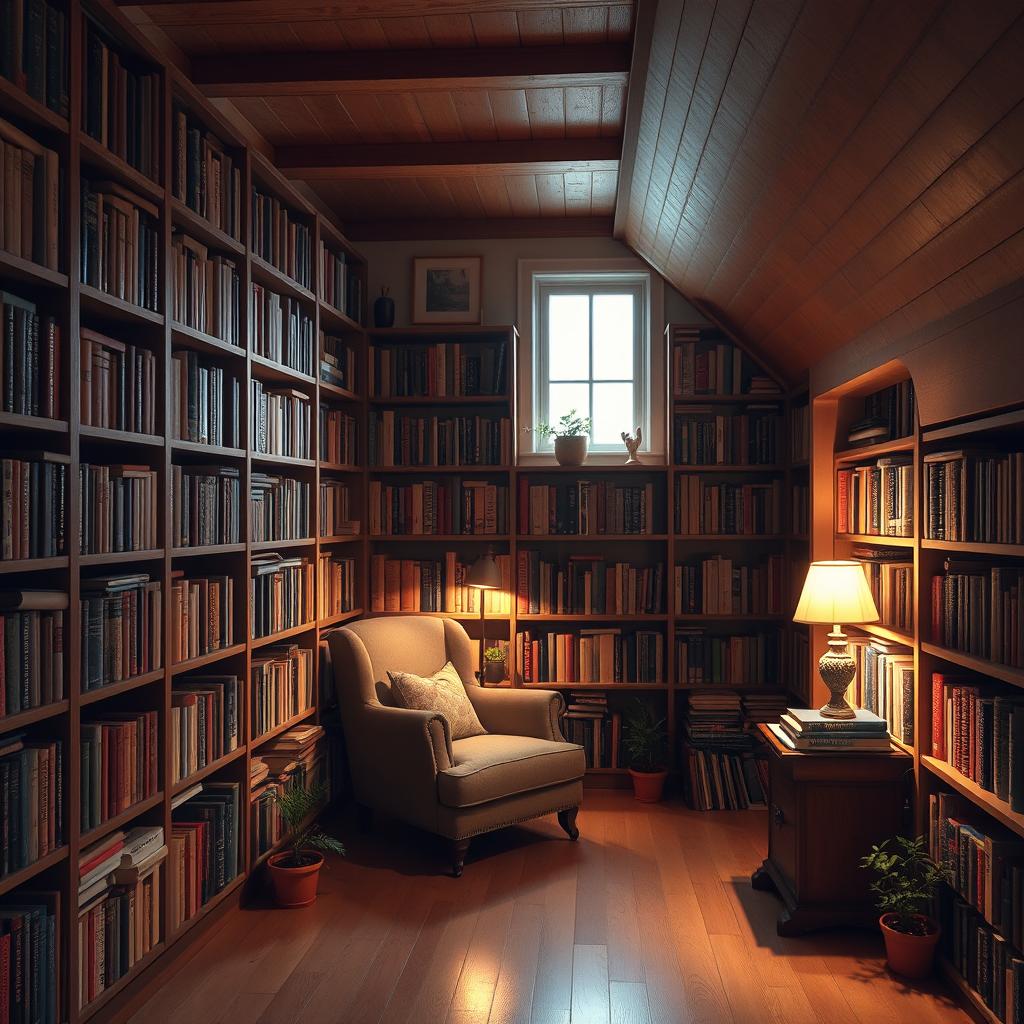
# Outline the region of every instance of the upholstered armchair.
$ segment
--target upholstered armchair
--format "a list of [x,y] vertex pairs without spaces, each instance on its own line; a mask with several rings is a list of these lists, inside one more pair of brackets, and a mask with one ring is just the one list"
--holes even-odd
[[[455,877],[461,875],[471,837],[553,812],[572,841],[579,837],[575,819],[582,800],[585,759],[582,747],[565,742],[558,726],[563,697],[551,691],[480,687],[474,676],[475,644],[457,621],[433,617],[399,616],[359,620],[330,634],[331,655],[355,797],[365,821],[375,809],[449,839]],[[392,699],[388,670],[430,676],[450,660],[456,668],[486,733],[453,741],[448,720],[438,713],[397,707]]]

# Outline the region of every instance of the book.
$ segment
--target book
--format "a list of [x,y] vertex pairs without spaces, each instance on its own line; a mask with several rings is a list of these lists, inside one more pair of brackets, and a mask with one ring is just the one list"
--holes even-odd
[[574,554],[560,561],[549,561],[541,557],[541,552],[535,550],[520,550],[517,554],[516,581],[517,610],[521,614],[661,614],[665,608],[665,575],[663,563],[647,566],[621,561],[606,560],[600,555]]
[[80,733],[81,811],[80,828],[85,833],[154,795],[158,789],[158,739],[159,717],[157,711],[108,711],[104,709],[97,718],[90,717],[82,722]]
[[313,652],[296,644],[271,646],[254,653],[251,664],[251,704],[250,721],[251,735],[256,738],[287,722],[310,708],[313,701]]
[[675,481],[675,503],[674,522],[675,532],[685,535],[774,535],[783,530],[783,494],[781,480],[752,483],[730,483],[710,482],[697,474],[680,474]]
[[824,717],[819,710],[815,710],[791,707],[786,709],[786,715],[790,721],[787,726],[791,731],[808,735],[842,733],[884,736],[888,730],[887,722],[876,714],[862,708],[854,710],[854,717],[849,719],[835,719]]
[[369,533],[375,536],[400,535],[482,535],[507,534],[510,530],[508,511],[508,489],[506,485],[479,479],[464,479],[458,476],[447,476],[443,479],[404,484],[391,484],[377,480],[369,480],[368,499]]
[[170,513],[172,525],[172,544],[175,548],[239,543],[241,536],[241,480],[239,467],[188,464],[182,465],[176,463],[170,467]]
[[781,663],[781,637],[778,631],[770,633],[761,632],[750,635],[720,635],[710,634],[702,628],[676,628],[675,643],[676,683],[682,686],[716,686],[745,687],[775,685],[778,681]]
[[0,802],[2,806],[4,826],[0,842],[0,878],[25,868],[62,846],[66,841],[62,795],[64,783],[63,740],[17,734],[5,736],[0,759]]
[[172,113],[172,195],[195,213],[204,218],[215,228],[240,241],[241,235],[243,194],[241,165],[194,113],[175,103]]
[[957,450],[925,454],[924,459],[925,524],[927,539],[962,542],[1024,544],[1024,451]]
[[763,466],[775,464],[780,460],[780,439],[783,421],[781,407],[777,405],[747,405],[744,412],[724,412],[709,406],[691,406],[684,412],[675,412],[672,423],[673,462],[680,465],[728,465]]
[[370,606],[372,611],[406,611],[443,612],[474,614],[479,612],[481,598],[487,614],[508,615],[511,609],[511,572],[510,555],[495,555],[503,585],[500,589],[484,591],[469,587],[466,582],[471,566],[456,551],[447,551],[441,559],[402,559],[375,552],[370,557]]
[[314,320],[298,300],[282,296],[254,282],[252,288],[250,343],[255,354],[310,376],[314,376]]
[[317,579],[318,595],[317,607],[319,618],[337,615],[355,610],[358,604],[356,559],[323,550],[318,557]]
[[342,481],[322,477],[319,483],[319,505],[318,512],[319,534],[321,538],[340,536],[353,536],[359,533],[362,521],[351,518],[355,507],[350,486]]
[[163,665],[163,596],[161,584],[147,573],[91,576],[81,581],[81,651],[80,658],[82,690],[89,691],[155,671]]
[[331,249],[321,238],[319,246],[320,264],[320,278],[323,301],[340,311],[358,324],[362,321],[364,300],[362,279],[357,266],[350,264],[344,251]]
[[171,633],[169,639],[170,662],[177,664],[232,646],[235,641],[234,619],[235,615],[234,580],[230,575],[219,575],[186,577],[182,569],[174,569],[171,574],[170,609]]
[[703,559],[699,562],[674,566],[673,582],[673,605],[677,615],[741,615],[756,614],[779,615],[783,614],[783,595],[784,565],[781,555],[769,555],[762,564],[743,564],[726,555],[717,554]]
[[[284,540],[304,539],[311,536],[310,509],[310,482],[253,471],[250,476],[249,518],[250,524],[250,538],[253,543]],[[321,496],[326,488],[330,494],[329,482],[321,481],[320,486]]]
[[60,325],[54,316],[39,314],[36,304],[10,292],[0,290],[0,409],[5,412],[56,419],[65,415],[62,397],[62,363],[63,337]]
[[319,457],[321,461],[334,465],[355,466],[359,463],[357,422],[354,416],[320,402],[318,423],[319,429]]
[[673,324],[670,337],[672,395],[674,399],[692,398],[707,395],[723,396],[760,394],[771,395],[781,393],[779,385],[759,368],[749,356],[714,328],[697,329]]
[[26,3],[5,4],[0,10],[0,74],[57,115],[66,119],[69,115],[68,48],[69,34],[66,10],[45,0],[30,0]]
[[179,782],[212,764],[237,748],[240,734],[240,681],[235,675],[189,675],[175,679],[172,694],[170,741],[173,780]]
[[438,398],[504,395],[506,390],[506,371],[507,349],[505,339],[482,339],[408,345],[374,344],[370,354],[370,395],[379,398],[402,397],[434,397]]
[[171,360],[169,398],[171,421],[171,434],[173,438],[194,443],[239,448],[243,446],[241,383],[236,376],[210,359],[190,350],[173,351]]
[[82,461],[80,465],[81,539],[81,554],[104,554],[114,552],[151,550],[158,547],[158,502],[157,471],[145,465],[93,465]]
[[0,719],[34,708],[62,701],[65,696],[65,622],[69,603],[67,594],[59,591],[25,590],[0,592]]
[[393,410],[372,411],[367,426],[369,464],[389,467],[503,465],[510,464],[512,453],[512,422],[506,417],[480,415],[447,416],[408,414]]
[[310,227],[293,211],[275,196],[262,191],[255,184],[251,191],[250,232],[252,247],[257,256],[291,278],[305,288],[312,288],[311,242],[312,236]]
[[574,632],[522,630],[516,633],[516,663],[521,683],[618,683],[663,684],[665,680],[664,634],[653,630],[638,630],[627,633],[616,627],[603,628],[584,628]]
[[210,251],[207,246],[177,230],[172,238],[172,251],[170,259],[172,290],[171,315],[176,322],[234,345],[240,345],[240,277],[238,265],[235,259]]
[[69,457],[57,452],[25,453],[23,458],[0,458],[0,558],[7,560],[58,557],[66,554],[66,506],[68,486],[67,478]]
[[860,753],[885,752],[891,749],[888,737],[876,738],[861,738],[854,736],[837,736],[827,735],[811,737],[802,737],[794,736],[781,724],[769,723],[769,728],[786,748],[806,752],[820,751],[830,753]]
[[520,533],[534,535],[654,534],[660,524],[662,500],[654,481],[635,485],[620,484],[609,480],[574,479],[567,482],[541,482],[522,474],[518,481],[517,503]]
[[155,354],[144,347],[122,342],[84,327],[79,331],[81,350],[80,406],[82,423],[97,427],[156,435],[156,390],[158,375]]
[[250,404],[250,446],[258,454],[307,459],[311,457],[311,401],[308,395],[294,389],[269,387],[260,379],[253,379],[251,383]]
[[316,616],[314,597],[314,566],[308,557],[285,558],[277,553],[265,553],[252,557],[249,590],[249,605],[251,612],[251,639],[257,639],[313,621]]
[[43,145],[8,121],[0,119],[0,166],[3,189],[0,193],[0,249],[53,271],[61,271],[60,243],[62,235],[61,204],[61,174],[60,159],[57,152]]

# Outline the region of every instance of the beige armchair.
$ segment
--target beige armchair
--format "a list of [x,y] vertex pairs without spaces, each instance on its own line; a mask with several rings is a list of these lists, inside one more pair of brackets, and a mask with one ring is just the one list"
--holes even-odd
[[[582,747],[565,742],[558,726],[563,697],[553,691],[483,688],[476,682],[474,671],[476,645],[457,621],[432,617],[406,616],[362,619],[330,634],[331,656],[356,801],[365,818],[375,809],[447,838],[452,843],[453,873],[459,877],[472,836],[554,812],[571,840],[579,838],[575,819],[582,800],[585,759]],[[387,671],[404,671],[426,676],[438,671],[449,659],[457,669],[486,734],[452,741],[448,721],[438,713],[394,707]]]

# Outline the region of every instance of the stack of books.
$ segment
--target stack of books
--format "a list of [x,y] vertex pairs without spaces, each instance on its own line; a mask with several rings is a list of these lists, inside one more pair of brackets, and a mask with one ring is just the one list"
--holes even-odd
[[766,692],[764,693],[746,693],[742,699],[742,707],[745,721],[749,723],[771,723],[778,722],[787,709],[787,694],[780,692]]
[[774,735],[789,749],[803,751],[846,752],[885,752],[891,749],[886,721],[871,712],[861,709],[855,710],[855,717],[850,719],[835,719],[823,717],[820,711],[796,708],[789,708],[777,724],[768,725]]
[[621,768],[621,715],[619,711],[609,712],[607,696],[586,691],[574,691],[570,695],[566,712],[563,719],[562,728],[568,742],[583,746],[588,768]]

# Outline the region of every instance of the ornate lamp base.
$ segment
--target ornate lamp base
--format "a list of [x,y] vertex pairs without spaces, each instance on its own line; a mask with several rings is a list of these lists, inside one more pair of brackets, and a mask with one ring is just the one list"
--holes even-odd
[[819,672],[822,680],[830,692],[830,700],[820,710],[821,717],[833,719],[851,719],[855,717],[855,713],[846,700],[844,695],[856,674],[856,663],[849,653],[846,636],[842,631],[839,625],[835,624],[828,641],[829,648],[819,660]]

